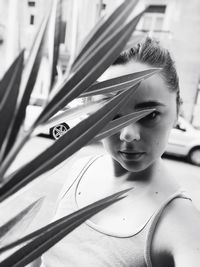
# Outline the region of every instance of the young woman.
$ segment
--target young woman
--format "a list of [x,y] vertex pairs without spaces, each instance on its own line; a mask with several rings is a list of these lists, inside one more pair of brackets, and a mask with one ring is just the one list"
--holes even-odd
[[109,266],[158,267],[198,267],[200,260],[200,218],[199,213],[193,206],[191,201],[180,189],[173,176],[162,161],[161,156],[164,152],[170,131],[177,119],[180,101],[178,79],[174,64],[168,51],[160,47],[157,41],[147,38],[143,43],[120,56],[113,66],[108,69],[103,76],[107,79],[154,67],[163,68],[160,72],[142,82],[137,91],[119,111],[117,117],[146,108],[155,108],[154,112],[142,119],[124,128],[116,134],[102,140],[107,153],[95,157],[80,160],[74,167],[69,177],[68,183],[63,189],[56,215],[59,218],[95,201],[129,187],[133,189],[127,193],[127,197],[102,211],[76,229],[46,253],[43,257],[43,266],[59,267],[70,266],[105,267]]

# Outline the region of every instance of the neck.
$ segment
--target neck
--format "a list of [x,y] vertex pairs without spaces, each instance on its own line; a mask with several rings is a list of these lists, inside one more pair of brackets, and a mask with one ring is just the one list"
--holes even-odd
[[130,171],[124,168],[121,164],[114,160],[112,160],[113,162],[113,171],[116,178],[125,177],[126,177],[126,180],[131,182],[132,181],[141,181],[146,182],[151,181],[151,180],[156,178],[159,173],[161,173],[162,165],[162,161],[160,157],[158,160],[153,163],[143,170],[137,171]]

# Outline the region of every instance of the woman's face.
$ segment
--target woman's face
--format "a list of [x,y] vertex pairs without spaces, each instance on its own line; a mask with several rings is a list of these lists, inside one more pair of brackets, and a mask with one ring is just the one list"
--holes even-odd
[[[176,93],[169,90],[163,78],[158,74],[156,74],[151,77],[143,81],[137,90],[121,109],[116,116],[119,117],[129,113],[147,108],[153,108],[156,110],[149,115],[138,121],[129,125],[116,134],[102,140],[104,146],[107,151],[124,169],[132,172],[136,172],[144,170],[150,166],[161,157],[165,149],[170,131],[177,118],[176,109]],[[104,79],[107,79],[137,71],[138,71],[150,68],[147,65],[139,63],[132,62],[125,65],[112,66],[104,75]]]

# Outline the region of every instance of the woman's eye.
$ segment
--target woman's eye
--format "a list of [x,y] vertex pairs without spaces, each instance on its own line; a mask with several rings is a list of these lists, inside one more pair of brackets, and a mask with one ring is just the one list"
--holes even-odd
[[155,111],[146,116],[146,118],[152,120],[156,119],[159,114],[159,112]]
[[160,114],[160,112],[156,111],[155,111],[151,113],[140,120],[141,123],[151,123],[156,122]]

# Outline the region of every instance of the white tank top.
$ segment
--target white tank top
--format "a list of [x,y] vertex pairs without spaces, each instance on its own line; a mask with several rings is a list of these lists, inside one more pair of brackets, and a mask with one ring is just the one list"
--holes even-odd
[[[167,205],[176,198],[187,198],[183,192],[178,191],[163,202],[159,208],[149,219],[144,227],[135,235],[127,237],[119,237],[111,236],[95,229],[90,223],[84,223],[74,230],[43,255],[41,267],[111,267],[152,267],[151,256],[151,244],[157,223]],[[74,180],[70,187],[67,184],[67,188],[64,187],[60,196],[59,204],[57,210],[55,219],[65,216],[77,210],[77,207],[75,199],[75,193],[77,184],[86,172],[89,167],[98,157],[90,158],[90,159]]]

